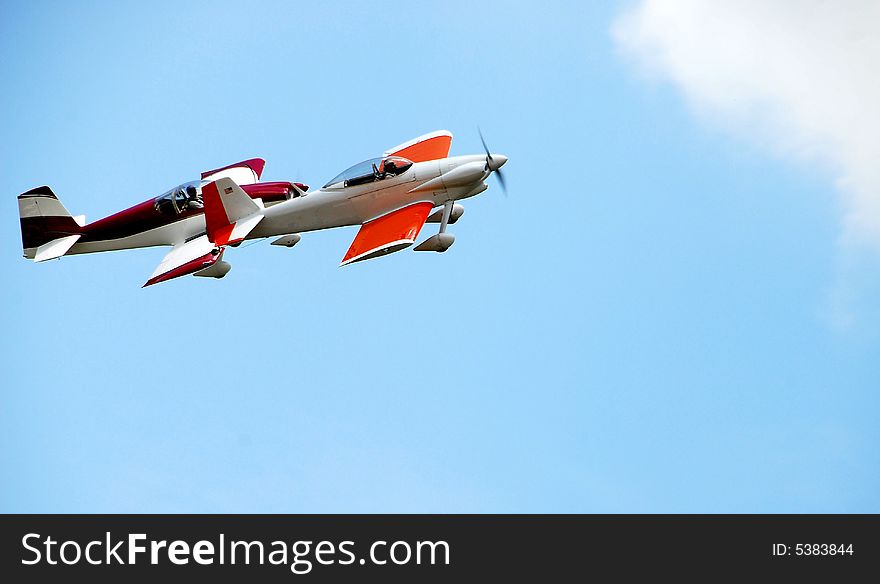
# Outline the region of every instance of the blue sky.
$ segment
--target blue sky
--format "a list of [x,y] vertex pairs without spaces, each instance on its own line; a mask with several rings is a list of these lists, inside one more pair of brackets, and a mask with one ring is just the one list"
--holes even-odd
[[[693,113],[674,86],[643,78],[615,46],[612,24],[632,3],[426,3],[60,3],[5,3],[0,23],[3,208],[0,366],[0,512],[880,512],[880,430],[876,421],[880,375],[880,263],[873,249],[843,249],[834,177],[822,168],[792,163],[741,137],[732,137]],[[226,253],[234,268],[223,281],[188,278],[140,289],[165,252],[154,249],[72,257],[37,265],[22,259],[15,194],[49,183],[71,212],[96,219],[197,177],[198,172],[254,156],[266,158],[265,180],[300,180],[316,187],[346,167],[429,130],[450,129],[455,154],[480,153],[479,124],[493,150],[507,154],[508,199],[496,187],[465,203],[467,213],[453,228],[457,244],[445,255],[405,252],[339,269],[355,228],[308,234],[290,251],[260,243]]]

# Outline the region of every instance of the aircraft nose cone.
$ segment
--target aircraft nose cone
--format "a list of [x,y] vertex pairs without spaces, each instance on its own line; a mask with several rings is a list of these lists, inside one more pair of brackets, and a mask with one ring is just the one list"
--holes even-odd
[[508,161],[508,157],[502,154],[492,154],[490,163],[489,161],[489,166],[492,171],[495,171],[499,169]]

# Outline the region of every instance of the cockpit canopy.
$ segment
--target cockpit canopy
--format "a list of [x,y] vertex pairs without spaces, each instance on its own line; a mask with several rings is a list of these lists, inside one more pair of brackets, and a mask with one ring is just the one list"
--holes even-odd
[[355,165],[344,171],[325,184],[324,189],[332,186],[341,187],[346,187],[369,183],[400,175],[406,172],[414,163],[410,160],[395,156],[389,156],[367,160]]
[[208,183],[208,181],[192,181],[180,185],[158,197],[154,201],[154,208],[160,213],[173,215],[183,213],[187,211],[200,210],[204,208],[204,204],[202,198],[201,187]]

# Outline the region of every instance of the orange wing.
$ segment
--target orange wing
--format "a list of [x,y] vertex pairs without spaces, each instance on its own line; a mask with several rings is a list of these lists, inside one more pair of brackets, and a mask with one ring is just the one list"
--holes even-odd
[[452,133],[442,130],[424,135],[405,143],[385,152],[385,155],[401,156],[414,162],[421,162],[439,159],[448,157],[452,139]]
[[363,224],[342,261],[341,266],[363,260],[370,259],[401,250],[413,244],[433,207],[433,203],[427,202],[419,202],[387,214]]

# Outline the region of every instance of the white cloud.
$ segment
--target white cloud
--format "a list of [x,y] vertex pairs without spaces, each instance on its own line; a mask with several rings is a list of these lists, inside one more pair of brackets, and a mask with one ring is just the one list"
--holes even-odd
[[729,130],[771,146],[777,152],[803,162],[824,164],[837,179],[837,188],[843,199],[845,242],[867,242],[880,249],[880,2],[873,0],[824,1],[820,0],[642,0],[620,17],[612,31],[619,48],[650,73],[672,80],[698,112]]

